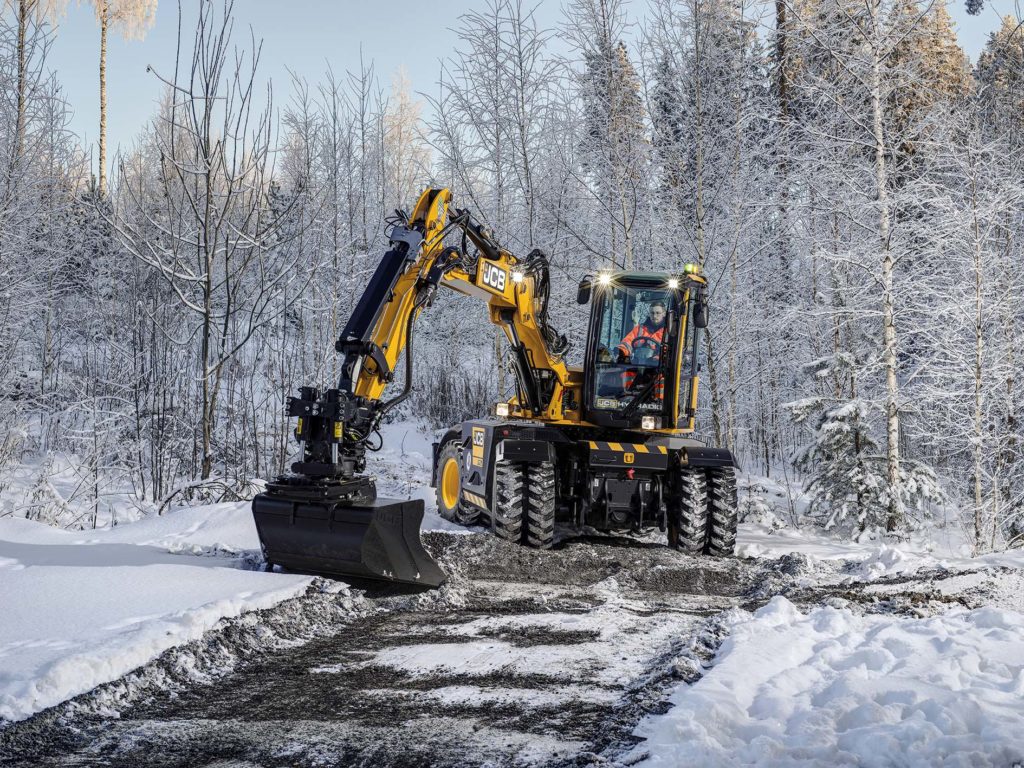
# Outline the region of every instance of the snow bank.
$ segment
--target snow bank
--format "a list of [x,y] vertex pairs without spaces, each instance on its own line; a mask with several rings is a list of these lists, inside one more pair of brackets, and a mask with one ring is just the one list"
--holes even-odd
[[643,765],[902,766],[1009,766],[1024,759],[1024,615],[990,608],[958,612],[926,620],[857,615],[845,610],[818,608],[803,616],[788,600],[778,596],[753,615],[736,612],[730,637],[723,643],[713,668],[693,686],[681,686],[671,698],[673,706],[666,715],[645,718],[635,732],[648,740],[636,748],[634,758],[649,753]]
[[798,553],[806,556],[810,562],[847,560],[858,563],[857,569],[849,575],[868,581],[900,573],[913,573],[923,569],[943,568],[960,570],[987,567],[1024,568],[1024,549],[1020,549],[971,557],[969,548],[959,536],[950,536],[944,540],[937,535],[941,532],[935,530],[906,542],[895,544],[869,540],[861,542],[846,540],[819,529],[774,529],[766,525],[747,523],[739,526],[737,541],[737,556],[744,558],[777,558],[785,554]]
[[901,573],[913,573],[922,569],[945,568],[959,570],[983,567],[1004,567],[1024,569],[1024,548],[973,557],[967,533],[951,520],[935,521],[910,534],[909,539],[895,544],[874,534],[867,534],[859,541],[851,540],[849,533],[825,530],[808,522],[801,528],[793,527],[793,518],[803,520],[810,500],[799,483],[781,483],[776,479],[740,474],[738,481],[740,509],[744,514],[737,536],[737,557],[775,559],[788,554],[802,554],[812,563],[823,561],[851,561],[860,565],[847,576],[867,581]]
[[[305,576],[245,570],[258,561],[259,543],[248,502],[184,508],[116,528],[68,532],[17,517],[0,517],[0,720],[19,720],[124,675],[170,648],[196,639],[222,619],[275,604],[303,592],[312,579]],[[377,476],[381,496],[424,499],[426,509],[423,530],[469,531],[438,517],[430,482],[434,434],[414,424],[401,423],[384,426],[384,449],[372,455],[369,471]]]
[[18,720],[117,678],[175,646],[197,638],[223,618],[272,605],[302,593],[310,582],[310,577],[239,570],[246,560],[238,556],[259,548],[248,502],[186,509],[108,530],[69,532],[21,519],[0,518],[0,719]]

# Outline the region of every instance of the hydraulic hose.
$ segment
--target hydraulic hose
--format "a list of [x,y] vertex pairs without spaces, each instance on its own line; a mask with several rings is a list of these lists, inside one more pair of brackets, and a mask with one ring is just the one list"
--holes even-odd
[[424,306],[428,305],[437,289],[437,284],[443,276],[456,265],[456,261],[453,257],[459,253],[458,249],[448,248],[441,254],[436,274],[434,269],[430,270],[426,284],[422,286],[417,296],[412,309],[406,322],[405,345],[405,380],[403,389],[397,396],[381,405],[374,421],[378,423],[381,418],[411,395],[413,383],[414,347],[414,324],[419,312]]
[[425,302],[425,297],[419,297],[415,303],[406,323],[405,368],[405,380],[403,389],[397,396],[382,404],[378,413],[378,420],[391,410],[410,396],[412,391],[413,375],[413,356],[414,346],[413,327],[418,313]]

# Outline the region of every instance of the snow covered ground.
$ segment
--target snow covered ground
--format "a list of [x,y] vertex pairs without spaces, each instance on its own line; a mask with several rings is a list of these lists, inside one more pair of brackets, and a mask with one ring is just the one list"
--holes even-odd
[[175,646],[197,638],[221,619],[274,604],[303,592],[312,579],[306,576],[265,573],[245,568],[253,566],[258,544],[247,502],[177,510],[167,515],[109,529],[69,532],[17,518],[0,519],[0,696],[0,719],[18,720],[119,677]]
[[[644,718],[634,733],[645,740],[623,762],[648,766],[705,765],[838,766],[1024,766],[1024,621],[1024,550],[973,557],[956,524],[936,526],[895,543],[869,537],[857,543],[814,528],[778,527],[789,502],[784,487],[761,478],[746,478],[740,487],[754,485],[778,513],[764,522],[740,524],[737,553],[742,558],[771,560],[787,555],[801,557],[805,585],[871,583],[864,591],[883,597],[901,589],[900,580],[929,573],[947,575],[942,584],[927,585],[942,593],[985,581],[999,605],[917,618],[883,612],[868,615],[841,604],[802,611],[780,595],[755,612],[731,610],[727,623],[729,633],[705,675],[693,684],[680,684],[671,697],[669,712]],[[797,494],[792,506],[801,511],[803,501]],[[991,590],[993,580],[1003,587]]]
[[805,521],[799,528],[786,523],[785,518],[806,513],[807,500],[798,484],[793,486],[765,478],[745,475],[738,478],[740,506],[758,510],[740,526],[737,555],[744,558],[773,558],[792,553],[803,555],[812,563],[842,561],[860,564],[854,575],[858,578],[869,580],[892,574],[913,572],[926,568],[976,568],[980,566],[1001,566],[1024,569],[1024,550],[1020,549],[972,557],[966,533],[954,519],[936,520],[909,535],[906,541],[893,542],[874,532],[869,532],[856,541],[836,532],[825,531]]
[[635,750],[634,759],[644,757],[643,765],[902,766],[1019,766],[1024,760],[1024,621],[1021,613],[985,608],[922,619],[858,614],[826,606],[802,613],[782,596],[752,614],[735,610],[730,631],[709,671],[693,685],[681,685],[671,698],[672,707],[667,714],[645,718],[635,733],[647,740]]
[[[65,531],[17,517],[0,517],[0,710],[0,720],[19,720],[119,677],[171,648],[196,639],[222,619],[273,605],[302,593],[312,581],[311,577],[259,571],[259,544],[248,502],[175,509],[162,516],[95,530]],[[374,457],[371,470],[378,472],[380,495],[425,499],[427,510],[423,530],[464,530],[436,516],[430,480],[432,434],[401,424],[384,427],[386,447]],[[24,482],[9,485],[2,506],[12,512],[24,495]],[[132,519],[126,508],[118,519]]]
[[[670,706],[642,719],[634,733],[645,740],[618,760],[653,765],[1014,765],[1024,758],[1024,551],[970,558],[957,528],[948,525],[897,543],[870,539],[855,543],[821,531],[779,526],[789,502],[784,489],[760,479],[750,480],[778,513],[740,526],[738,569],[748,574],[772,569],[782,556],[799,558],[801,588],[876,590],[881,600],[908,588],[902,583],[923,573],[955,574],[934,589],[969,589],[973,583],[1006,583],[997,597],[972,610],[931,608],[918,618],[899,612],[874,611],[833,598],[803,598],[800,607],[780,596],[754,612],[732,608],[720,617],[728,635],[700,677],[670,688]],[[258,542],[247,502],[180,509],[113,528],[70,532],[14,517],[0,519],[0,720],[20,720],[139,668],[168,649],[193,641],[225,619],[306,593],[313,581],[306,576],[258,571]],[[464,666],[524,676],[542,658],[544,666],[572,668],[581,685],[630,687],[639,653],[678,639],[670,611],[658,630],[618,635],[603,610],[627,616],[633,611],[600,593],[599,607],[582,612],[538,612],[530,621],[530,632],[586,633],[576,646],[519,645],[506,640],[509,618],[485,616],[468,620],[460,631],[471,633],[456,647],[449,638],[380,650],[351,669],[393,668],[399,675],[455,675]],[[385,448],[371,460],[381,495],[425,500],[424,530],[466,532],[436,516],[429,481],[432,434],[405,424],[386,427]],[[452,682],[434,694],[447,702],[533,695]],[[590,681],[587,665],[604,657],[604,646],[613,646],[620,660]],[[710,596],[695,612],[709,615],[726,608]],[[632,585],[643,585],[650,574],[624,572]],[[638,603],[637,616],[661,615]]]

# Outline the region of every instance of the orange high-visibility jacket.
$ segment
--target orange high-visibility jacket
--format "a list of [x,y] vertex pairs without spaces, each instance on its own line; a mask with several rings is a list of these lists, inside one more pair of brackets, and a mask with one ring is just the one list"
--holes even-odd
[[637,325],[625,336],[617,348],[630,357],[637,348],[644,346],[652,347],[655,358],[659,357],[663,340],[665,325],[653,326],[649,319],[643,323]]

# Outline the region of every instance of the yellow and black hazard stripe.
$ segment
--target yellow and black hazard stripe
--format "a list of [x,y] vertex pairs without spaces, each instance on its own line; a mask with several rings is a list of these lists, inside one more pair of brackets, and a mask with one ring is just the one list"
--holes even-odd
[[472,504],[485,510],[489,509],[485,498],[469,491],[463,489],[462,494],[464,500]]
[[623,443],[603,441],[588,441],[590,451],[598,450],[620,452],[647,453],[656,453],[667,454],[668,450],[666,446],[648,446],[644,444]]
[[650,446],[643,444],[624,443],[592,440],[587,442],[590,454],[590,463],[595,466],[604,466],[630,468],[658,470],[665,470],[668,465],[668,449],[664,446]]

